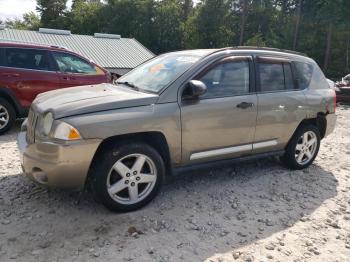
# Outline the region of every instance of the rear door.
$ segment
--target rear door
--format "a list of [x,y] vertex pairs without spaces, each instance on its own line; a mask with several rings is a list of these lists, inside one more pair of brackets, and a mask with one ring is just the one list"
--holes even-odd
[[87,61],[77,56],[70,53],[53,51],[51,53],[54,61],[58,69],[58,74],[60,79],[60,83],[61,87],[69,87],[85,85],[103,83],[107,82],[107,78],[106,74],[102,69]]
[[4,48],[3,53],[4,53],[3,66],[0,71],[1,83],[4,87],[11,89],[15,94],[22,106],[29,107],[32,102],[38,94],[59,88],[59,80],[48,55],[48,51],[42,49],[22,48]]
[[292,62],[284,58],[257,57],[256,61],[257,81],[258,112],[256,130],[253,147],[254,153],[283,149],[293,134],[299,124],[306,116],[306,98],[302,90],[299,89],[294,77]]
[[254,79],[252,63],[252,58],[249,56],[243,56],[237,57],[233,56],[222,59],[210,66],[194,78],[205,83],[207,87],[207,92],[197,100],[181,100],[181,107],[182,139],[182,154],[184,163],[200,162],[204,161],[229,158],[248,154],[252,153],[252,143],[254,136],[257,112],[256,106],[257,102],[256,94],[251,92],[253,87]]

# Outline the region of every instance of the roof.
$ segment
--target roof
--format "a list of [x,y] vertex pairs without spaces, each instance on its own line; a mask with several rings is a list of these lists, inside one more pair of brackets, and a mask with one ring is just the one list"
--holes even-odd
[[128,69],[133,68],[151,58],[155,55],[135,39],[131,38],[122,38],[118,35],[96,34],[94,36],[84,35],[70,34],[70,31],[62,30],[53,30],[49,29],[38,31],[33,31],[9,29],[0,30],[0,41],[39,44],[64,47],[85,57],[104,67],[113,69],[118,68]]

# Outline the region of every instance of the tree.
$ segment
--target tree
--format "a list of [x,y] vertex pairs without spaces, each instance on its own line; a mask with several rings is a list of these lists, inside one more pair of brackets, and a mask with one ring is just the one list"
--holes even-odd
[[241,1],[242,11],[241,18],[240,31],[239,46],[243,45],[244,35],[245,26],[247,14],[248,8],[248,0],[243,0]]
[[264,39],[263,38],[261,33],[258,33],[254,35],[254,36],[247,40],[245,44],[249,46],[265,47],[266,45],[266,43]]
[[6,26],[13,29],[28,30],[38,30],[40,27],[40,18],[33,12],[28,12],[30,13],[26,13],[23,15],[23,19],[19,19],[7,20],[6,22]]
[[300,24],[301,18],[301,12],[302,4],[302,0],[298,0],[297,5],[296,19],[295,28],[294,36],[293,41],[293,50],[295,50],[297,46],[297,42],[298,38]]
[[104,6],[100,1],[82,0],[74,0],[72,6],[71,11],[67,15],[70,21],[69,25],[69,29],[74,33],[85,34],[92,34],[101,31],[106,21],[103,19],[103,15],[102,13]]
[[232,14],[232,1],[218,0],[204,0],[198,4],[193,15],[187,24],[188,28],[187,33],[186,46],[193,48],[217,48],[232,45],[233,40],[235,35],[233,27]]
[[111,33],[121,34],[124,37],[128,37],[135,38],[142,43],[153,50],[155,40],[156,36],[153,32],[154,28],[155,13],[156,7],[156,0],[108,0],[107,4],[103,10],[103,16],[106,20],[104,31]]
[[40,13],[41,17],[41,23],[43,27],[62,29],[64,29],[66,25],[66,18],[65,20],[66,8],[67,0],[37,0],[37,5],[36,10]]
[[156,4],[154,19],[154,23],[155,43],[154,49],[157,53],[161,53],[167,51],[176,50],[182,48],[182,25],[181,27],[183,16],[187,15],[183,10],[181,1],[175,0],[165,0]]

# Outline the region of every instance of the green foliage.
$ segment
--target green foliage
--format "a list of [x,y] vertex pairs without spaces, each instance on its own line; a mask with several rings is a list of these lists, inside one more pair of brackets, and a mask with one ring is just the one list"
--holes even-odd
[[198,4],[193,15],[187,23],[186,43],[186,47],[193,48],[218,48],[232,45],[235,34],[233,27],[231,12],[231,2],[223,0],[205,0]]
[[40,19],[33,13],[28,13],[21,20],[17,19],[6,22],[8,26],[14,28],[35,30],[40,26],[53,28],[68,29],[77,34],[92,34],[96,32],[120,34],[124,37],[135,38],[155,53],[160,53],[174,50],[192,48],[216,48],[238,45],[241,37],[244,45],[265,46],[288,49],[294,49],[306,53],[317,61],[326,71],[327,77],[338,78],[349,72],[349,64],[350,28],[350,0],[203,0],[199,1],[185,0],[73,0],[72,8],[68,11],[66,7],[67,0],[37,0],[37,10],[40,15]]
[[165,52],[170,50],[174,50],[181,49],[182,45],[182,31],[183,29],[182,24],[182,20],[184,15],[180,1],[174,0],[166,0],[156,4],[155,10],[154,25],[153,23],[155,37],[155,41],[153,44],[153,49],[158,53]]
[[249,46],[266,47],[266,42],[265,42],[261,33],[258,33],[256,34],[250,38],[245,42],[245,45]]
[[40,17],[39,17],[33,12],[28,12],[30,13],[26,13],[23,15],[23,19],[20,19],[8,20],[5,22],[7,27],[14,29],[25,30],[38,30],[40,27],[41,26]]
[[102,19],[103,15],[102,13],[104,5],[99,1],[74,0],[70,11],[67,15],[67,20],[69,20],[69,28],[73,33],[82,34],[92,34],[99,31],[104,25],[105,21]]
[[51,28],[64,29],[66,25],[67,20],[65,15],[67,0],[37,0],[37,11],[40,13],[41,17],[41,23],[43,27]]

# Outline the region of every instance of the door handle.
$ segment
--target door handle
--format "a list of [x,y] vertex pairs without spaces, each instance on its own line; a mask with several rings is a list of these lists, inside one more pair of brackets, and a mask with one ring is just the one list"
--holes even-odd
[[63,77],[62,78],[62,79],[68,81],[72,80],[76,80],[76,78],[75,77],[71,77],[65,76]]
[[242,102],[236,106],[237,108],[246,109],[250,107],[252,107],[255,105],[253,103],[243,102]]

